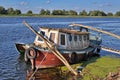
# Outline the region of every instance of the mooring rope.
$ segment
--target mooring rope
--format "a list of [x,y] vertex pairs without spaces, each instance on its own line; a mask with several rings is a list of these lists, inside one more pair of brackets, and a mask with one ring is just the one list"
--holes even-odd
[[[28,28],[18,41],[19,42],[20,42],[25,39],[22,38],[24,38],[28,30]],[[29,34],[30,34],[30,33],[29,32]]]

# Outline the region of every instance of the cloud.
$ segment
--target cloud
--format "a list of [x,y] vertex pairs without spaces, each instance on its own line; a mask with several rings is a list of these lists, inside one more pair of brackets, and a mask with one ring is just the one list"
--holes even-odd
[[113,5],[112,4],[108,3],[107,3],[104,5],[109,7]]
[[99,4],[98,7],[109,7],[113,6],[109,3],[104,3],[106,4]]
[[73,10],[80,11],[81,9],[81,8],[77,6],[73,8]]
[[20,5],[23,5],[21,6],[26,5],[27,5],[27,2],[21,2]]
[[111,7],[113,5],[110,3],[104,3],[92,2],[92,4],[98,7]]
[[51,4],[49,3],[52,1],[48,0],[46,2],[47,4]]
[[92,4],[97,4],[97,2],[93,2]]

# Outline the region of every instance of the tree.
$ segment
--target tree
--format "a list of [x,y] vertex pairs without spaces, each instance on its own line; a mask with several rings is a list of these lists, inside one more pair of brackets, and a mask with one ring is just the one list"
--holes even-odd
[[77,15],[77,12],[73,10],[69,10],[71,11],[68,11],[69,15]]
[[84,9],[83,11],[78,14],[81,16],[87,16],[87,13]]
[[94,11],[90,11],[88,15],[91,16],[107,16],[103,11],[95,10]]
[[90,11],[88,15],[91,16],[97,16],[97,11]]
[[43,9],[41,9],[40,14],[41,15],[45,15],[46,13],[47,12]]
[[1,6],[0,7],[0,14],[5,14],[6,12],[5,8]]
[[40,15],[50,15],[50,10],[46,10],[42,9],[41,8]]
[[17,15],[21,14],[21,11],[17,9],[15,11],[16,16]]
[[102,11],[98,11],[98,16],[107,16],[106,13],[105,13]]
[[108,14],[107,12],[107,16],[113,16],[113,13],[109,12]]
[[46,10],[46,15],[50,15],[51,14],[50,10]]
[[63,15],[69,15],[69,11],[66,11],[64,8],[63,10]]
[[115,14],[115,16],[120,16],[120,11],[117,11]]
[[64,15],[63,11],[61,10],[53,10],[52,13],[52,15]]
[[15,14],[15,12],[13,8],[8,8],[7,13],[11,15],[14,14]]
[[29,15],[33,14],[31,10],[30,10],[26,13]]

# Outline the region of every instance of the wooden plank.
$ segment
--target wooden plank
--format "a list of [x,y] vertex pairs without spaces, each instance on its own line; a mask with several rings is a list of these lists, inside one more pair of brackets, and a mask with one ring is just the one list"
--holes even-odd
[[42,29],[46,29],[47,30],[48,29],[54,31],[59,31],[65,33],[76,34],[80,35],[79,34],[83,35],[81,34],[89,34],[89,32],[83,32],[74,30],[66,29],[67,28],[63,29],[65,28],[61,29],[57,28],[59,29],[52,28],[54,29],[50,28],[40,28]]
[[114,37],[118,39],[120,39],[120,36],[117,35],[106,31],[97,29],[90,26],[86,26],[81,24],[72,24],[69,26],[77,26],[87,28],[91,30],[103,33]]
[[112,49],[113,48],[103,47],[102,45],[101,49],[109,52],[120,54],[120,50]]
[[89,34],[89,32],[82,32],[74,30],[62,29],[61,29],[58,31],[65,33],[76,34],[81,35],[85,34]]
[[100,48],[105,51],[112,52],[113,53],[120,54],[120,50],[113,49],[108,47],[96,45],[90,45],[95,48]]

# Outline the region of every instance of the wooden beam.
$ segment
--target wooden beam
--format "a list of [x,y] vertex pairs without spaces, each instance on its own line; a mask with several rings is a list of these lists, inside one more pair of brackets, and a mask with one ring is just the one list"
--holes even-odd
[[61,29],[58,31],[71,34],[79,34],[77,35],[89,34],[89,32],[82,32],[74,30],[65,29]]
[[120,54],[120,50],[112,49],[113,48],[103,47],[102,45],[101,49],[105,51],[112,52],[113,53]]
[[117,35],[106,31],[97,29],[90,26],[86,26],[81,24],[72,24],[69,26],[77,26],[87,28],[91,30],[103,33],[109,35],[118,39],[120,39],[120,36]]

